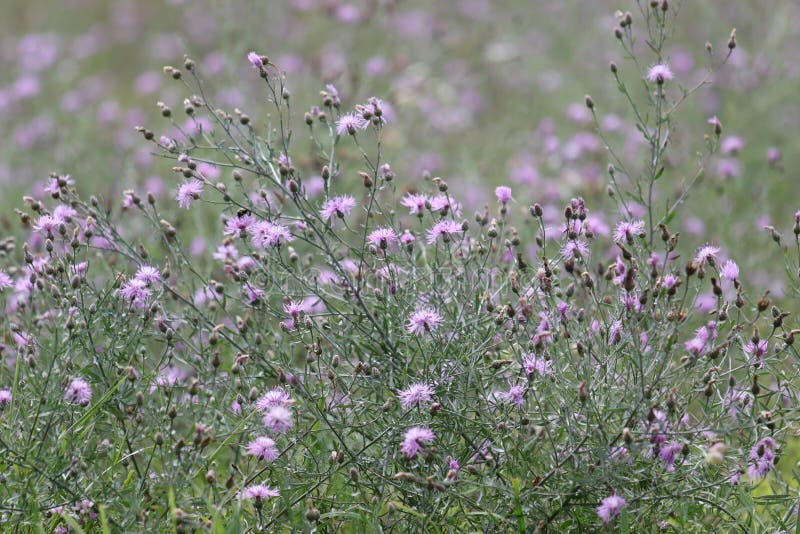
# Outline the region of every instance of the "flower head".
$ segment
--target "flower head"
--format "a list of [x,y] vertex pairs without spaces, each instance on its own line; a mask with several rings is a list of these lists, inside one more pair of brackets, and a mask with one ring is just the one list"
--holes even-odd
[[257,457],[266,462],[272,462],[279,456],[279,452],[276,447],[275,441],[267,436],[260,436],[248,444],[247,449],[247,454]]
[[651,82],[654,82],[660,85],[667,81],[673,80],[674,76],[671,70],[667,64],[662,63],[660,64],[656,64],[650,67],[646,76],[646,79]]
[[344,195],[330,198],[324,202],[320,211],[320,214],[323,220],[327,222],[335,216],[339,218],[343,218],[350,213],[357,203],[352,196]]
[[458,234],[463,232],[462,225],[450,219],[443,219],[436,223],[432,228],[428,230],[426,240],[428,245],[433,244],[438,238],[442,238],[446,242],[450,240],[450,236]]
[[748,476],[754,480],[759,480],[765,477],[771,469],[773,465],[773,461],[775,457],[775,451],[777,444],[772,437],[766,437],[756,443],[752,448],[750,452],[750,457],[753,461],[748,468]]
[[249,226],[255,222],[255,220],[253,216],[249,214],[243,214],[245,215],[230,217],[225,222],[225,226],[224,235],[230,235],[243,237],[246,233]]
[[336,123],[336,131],[338,135],[345,135],[343,134],[355,135],[357,131],[367,128],[369,122],[359,115],[353,113],[349,113],[341,116]]
[[12,279],[8,274],[3,271],[0,271],[0,292],[6,289],[13,287],[14,283]]
[[587,257],[589,253],[589,246],[585,240],[579,238],[577,239],[571,239],[564,244],[561,249],[561,256],[565,259],[579,259]]
[[260,55],[253,51],[248,53],[247,58],[254,68],[259,69],[263,68],[264,64],[262,59]]
[[294,237],[288,228],[280,224],[269,221],[264,220],[255,222],[248,227],[248,232],[251,237],[251,241],[254,246],[262,248],[277,247],[284,243],[293,241]]
[[431,385],[424,383],[416,383],[397,393],[400,400],[402,407],[407,410],[422,403],[431,401],[434,389]]
[[10,404],[12,399],[12,394],[11,390],[3,388],[5,389],[0,389],[0,408],[1,408]]
[[424,446],[429,445],[435,438],[433,431],[427,428],[419,427],[409,427],[406,431],[400,446],[401,452],[409,459],[415,458],[417,454],[423,450]]
[[495,194],[499,202],[503,204],[507,204],[511,200],[512,196],[512,188],[505,186],[499,186],[495,188]]
[[622,509],[628,504],[625,499],[615,494],[611,495],[611,496],[604,498],[596,509],[598,517],[602,520],[604,524],[609,524],[611,520],[617,517]]
[[768,349],[768,341],[765,339],[759,339],[755,341],[751,340],[743,345],[742,349],[751,359],[751,361],[757,361],[763,357],[767,353]]
[[524,403],[524,399],[525,391],[523,385],[515,385],[510,387],[508,391],[499,393],[499,397],[504,401],[514,405],[518,408],[521,409]]
[[240,492],[240,498],[248,500],[253,500],[255,506],[259,508],[262,506],[264,501],[270,498],[279,496],[280,494],[278,490],[263,484],[258,484],[249,486]]
[[723,266],[721,271],[721,275],[728,280],[733,282],[738,279],[739,275],[739,267],[735,262],[731,260],[727,260]]
[[665,464],[668,472],[673,472],[675,469],[675,463],[677,458],[677,454],[684,448],[680,443],[675,441],[661,447],[659,451],[659,457]]
[[397,241],[398,237],[394,230],[388,227],[379,227],[370,233],[367,239],[368,243],[373,246],[380,249],[385,250],[392,244]]
[[280,405],[271,407],[264,416],[262,420],[264,425],[272,432],[282,434],[288,432],[292,426],[292,414],[291,410],[284,406]]
[[292,401],[289,393],[280,387],[276,387],[265,392],[256,402],[256,408],[260,411],[264,412],[275,406],[280,406],[287,407],[291,405]]
[[548,376],[553,375],[552,364],[552,360],[547,360],[543,358],[538,358],[534,353],[531,353],[523,355],[523,367],[527,376],[531,377],[535,374],[542,376]]
[[135,280],[139,280],[149,285],[160,281],[161,277],[160,273],[157,268],[150,265],[142,265],[137,271],[134,278]]
[[446,215],[451,211],[455,217],[461,217],[461,205],[458,203],[453,201],[449,195],[443,194],[430,198],[430,211],[439,211],[442,216]]
[[183,208],[188,209],[192,201],[200,198],[200,195],[203,190],[203,182],[197,179],[195,179],[184,183],[178,188],[176,198],[180,207]]
[[437,330],[443,321],[442,317],[435,309],[428,307],[418,308],[409,318],[405,329],[411,334],[421,336],[425,334]]
[[147,306],[147,301],[151,294],[151,290],[148,288],[148,284],[144,281],[136,278],[134,278],[122,285],[119,290],[119,294],[123,299],[127,300],[137,308],[142,309]]
[[644,235],[645,229],[645,223],[641,220],[635,220],[629,222],[625,221],[618,224],[614,233],[614,240],[619,243],[625,242],[629,243],[633,243],[634,237],[638,236],[640,237]]
[[713,246],[708,244],[699,248],[694,260],[694,262],[700,265],[706,262],[713,265],[716,256],[720,251],[719,247]]
[[409,209],[409,213],[413,215],[415,214],[420,216],[424,213],[428,199],[426,195],[424,194],[407,193],[401,200],[401,204]]
[[58,228],[58,227],[63,221],[59,218],[55,216],[47,215],[41,215],[36,221],[33,225],[33,229],[38,232],[42,232],[46,234],[51,233]]
[[91,386],[84,379],[73,379],[67,387],[63,398],[70,403],[85,406],[89,404],[92,394]]

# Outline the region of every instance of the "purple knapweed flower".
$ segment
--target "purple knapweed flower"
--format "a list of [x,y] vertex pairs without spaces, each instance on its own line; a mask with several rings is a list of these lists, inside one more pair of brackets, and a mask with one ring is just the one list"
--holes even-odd
[[247,454],[257,457],[266,462],[272,462],[279,456],[279,452],[277,448],[274,440],[266,436],[260,436],[248,444],[247,449]]
[[289,393],[280,387],[276,387],[265,392],[256,402],[256,407],[258,410],[263,412],[268,410],[273,407],[278,406],[287,407],[291,405],[292,401]]
[[4,271],[0,271],[0,292],[6,289],[13,287],[14,283],[11,277]]
[[292,426],[292,414],[291,410],[284,406],[272,406],[263,417],[262,422],[271,432],[282,434],[288,432]]
[[732,282],[736,281],[739,276],[739,267],[735,262],[731,260],[727,260],[725,264],[722,266],[721,273],[722,277]]
[[582,239],[574,239],[566,242],[562,247],[560,253],[564,260],[585,258],[589,253],[589,247],[586,241]]
[[772,468],[775,455],[775,451],[777,444],[772,437],[766,437],[756,443],[750,451],[750,457],[753,461],[748,468],[748,476],[753,480],[759,480],[764,478]]
[[426,204],[428,201],[428,197],[424,194],[407,193],[401,200],[401,204],[409,209],[409,214],[422,216],[426,208]]
[[615,320],[609,328],[608,333],[608,344],[616,344],[621,340],[622,322],[621,320]]
[[264,501],[270,498],[279,496],[280,492],[276,489],[270,488],[269,486],[262,484],[248,486],[240,492],[240,498],[253,501],[255,506],[259,508],[262,506]]
[[650,67],[646,75],[647,82],[648,81],[656,83],[660,85],[667,81],[671,81],[674,77],[673,73],[667,64],[661,63],[660,64],[656,64]]
[[675,464],[678,453],[682,450],[683,446],[677,442],[673,442],[661,447],[659,451],[659,458],[664,462],[668,472],[673,472],[675,469]]
[[352,196],[344,195],[330,198],[324,202],[320,211],[320,215],[325,222],[330,221],[335,216],[339,218],[343,218],[350,213],[357,203]]
[[12,399],[12,391],[8,389],[2,388],[4,389],[0,389],[0,408],[4,407],[10,404]]
[[187,209],[190,207],[192,201],[199,199],[203,189],[203,182],[197,179],[195,179],[184,183],[178,188],[176,198],[180,207]]
[[400,446],[401,451],[408,459],[412,459],[428,445],[434,440],[435,436],[431,429],[420,427],[411,427],[406,430]]
[[345,135],[343,134],[355,135],[358,130],[366,129],[369,124],[364,118],[354,113],[349,113],[340,116],[336,123],[336,131],[338,135]]
[[444,216],[451,212],[454,216],[459,217],[461,216],[461,205],[458,203],[453,201],[449,195],[441,194],[434,197],[430,198],[430,211],[439,211],[441,215]]
[[714,246],[710,245],[705,245],[699,248],[694,260],[695,264],[701,265],[705,262],[707,262],[712,265],[716,257],[716,256],[720,251],[719,247]]
[[223,234],[226,235],[231,235],[241,237],[245,236],[249,227],[256,222],[255,218],[250,214],[245,214],[228,218],[225,222],[225,228]]
[[410,316],[406,325],[406,330],[411,334],[421,336],[434,331],[440,326],[443,321],[442,317],[435,309],[428,307],[419,308]]
[[147,306],[147,301],[151,294],[148,284],[142,280],[136,278],[135,277],[121,286],[119,290],[119,295],[124,299],[128,301],[136,307],[136,308],[143,309]]
[[552,360],[547,360],[543,358],[538,358],[535,354],[532,353],[523,355],[523,359],[522,364],[527,377],[531,378],[535,374],[542,376],[549,376],[555,374],[551,367],[552,367]]
[[139,280],[149,285],[160,281],[161,275],[157,268],[149,265],[142,265],[137,271],[134,278],[135,280]]
[[744,147],[744,141],[740,136],[728,136],[723,139],[720,145],[720,150],[725,154],[737,155]]
[[757,362],[768,352],[768,341],[765,339],[759,339],[755,341],[751,339],[746,342],[742,347],[743,352],[751,358],[751,362]]
[[264,64],[262,59],[260,55],[253,51],[248,53],[247,58],[254,68],[259,69],[263,68]]
[[91,387],[88,382],[80,378],[71,381],[67,387],[63,398],[68,402],[84,406],[88,405],[91,399],[92,395]]
[[336,87],[332,84],[326,84],[326,90],[325,95],[330,99],[331,105],[335,108],[339,108],[341,104],[339,93]]
[[499,397],[504,401],[514,405],[519,409],[521,409],[524,403],[524,395],[525,391],[523,385],[515,385],[511,386],[507,392],[500,392]]
[[247,230],[250,235],[253,246],[261,248],[278,247],[284,243],[293,241],[294,237],[288,228],[280,224],[264,220],[253,222]]
[[499,186],[495,188],[495,194],[499,202],[504,205],[508,203],[512,198],[512,188],[505,186]]
[[632,243],[635,237],[643,237],[645,230],[645,223],[641,220],[635,220],[633,221],[623,221],[618,224],[614,233],[614,241],[620,243],[625,242]]
[[450,219],[443,219],[436,223],[427,233],[426,241],[428,245],[434,244],[439,237],[446,242],[448,242],[452,236],[463,232],[462,225],[459,223]]
[[41,215],[36,221],[33,225],[33,229],[38,232],[41,232],[47,234],[52,234],[64,221],[59,218],[55,216],[47,215]]
[[368,243],[373,246],[380,249],[385,250],[392,244],[397,241],[398,237],[394,230],[388,227],[379,227],[370,233],[367,239]]
[[596,510],[598,516],[605,525],[609,524],[613,519],[617,517],[623,508],[627,506],[626,500],[620,496],[614,494],[603,499]]
[[398,392],[397,396],[400,401],[403,408],[407,410],[415,406],[419,406],[420,404],[430,402],[435,389],[431,385],[424,383],[416,383],[411,385],[407,388]]

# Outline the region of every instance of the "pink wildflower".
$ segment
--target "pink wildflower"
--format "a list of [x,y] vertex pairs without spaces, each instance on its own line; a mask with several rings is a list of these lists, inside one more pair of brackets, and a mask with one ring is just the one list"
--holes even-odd
[[660,85],[667,81],[673,80],[674,76],[668,65],[661,63],[663,64],[656,64],[650,67],[646,76],[646,79],[651,82],[654,82]]
[[397,241],[398,237],[392,228],[384,227],[379,227],[370,233],[367,239],[368,243],[373,246],[380,249],[385,250],[392,244]]
[[92,394],[91,386],[84,380],[79,378],[71,381],[67,387],[63,398],[70,403],[85,406],[89,404]]
[[451,236],[458,234],[463,232],[462,225],[455,221],[448,219],[443,219],[436,223],[432,228],[428,230],[426,241],[428,245],[433,244],[438,238],[442,238],[445,242],[449,242]]
[[400,446],[401,451],[408,459],[412,459],[428,445],[433,441],[435,436],[431,429],[420,427],[409,427],[406,431],[402,442]]
[[605,525],[609,524],[613,519],[617,517],[623,508],[627,506],[627,503],[625,499],[615,494],[603,499],[596,510],[598,516]]
[[336,123],[336,131],[338,135],[345,135],[343,134],[355,135],[357,131],[367,128],[369,122],[362,117],[353,113],[350,113],[340,116]]
[[203,182],[195,178],[194,180],[183,183],[178,189],[176,196],[179,206],[186,209],[190,207],[192,201],[199,199],[203,189]]
[[327,222],[335,216],[339,218],[343,218],[350,213],[357,203],[352,196],[344,195],[328,199],[322,206],[320,213],[323,220]]
[[248,444],[247,450],[247,454],[257,457],[266,462],[272,462],[279,456],[279,452],[276,447],[274,440],[266,436],[260,436]]
[[272,432],[282,434],[288,432],[292,426],[292,412],[284,406],[272,406],[264,416],[262,420],[264,425]]
[[253,51],[248,53],[247,58],[254,68],[259,69],[263,68],[264,65],[260,55]]
[[280,492],[276,489],[270,488],[269,486],[262,484],[247,486],[240,494],[240,498],[248,500],[253,500],[255,506],[258,508],[262,507],[264,501],[270,498],[279,496]]
[[411,385],[397,394],[403,408],[407,410],[422,403],[431,401],[434,389],[431,385],[423,383],[416,383]]
[[442,317],[435,309],[428,307],[418,308],[409,318],[405,329],[411,334],[421,336],[425,334],[437,330],[443,321]]

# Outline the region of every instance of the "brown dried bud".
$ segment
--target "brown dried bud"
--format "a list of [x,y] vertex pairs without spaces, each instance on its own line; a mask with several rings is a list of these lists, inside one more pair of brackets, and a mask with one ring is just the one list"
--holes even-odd
[[625,427],[622,431],[622,436],[626,444],[628,444],[632,443],[634,439],[632,434],[629,428]]
[[588,384],[585,380],[580,383],[578,390],[580,402],[586,402],[589,396]]

